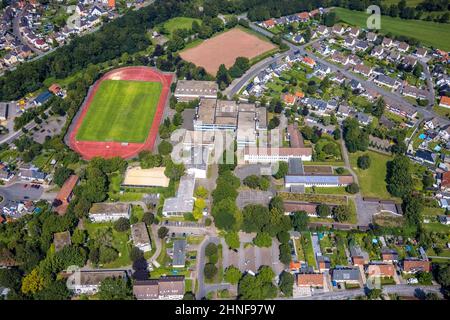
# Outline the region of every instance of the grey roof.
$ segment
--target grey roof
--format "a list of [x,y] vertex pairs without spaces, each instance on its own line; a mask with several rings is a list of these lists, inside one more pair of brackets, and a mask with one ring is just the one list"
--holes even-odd
[[377,75],[376,80],[383,83],[393,86],[394,86],[396,81],[392,78],[389,77],[383,74],[379,74],[381,75]]
[[184,266],[186,257],[185,258],[186,240],[175,240],[173,246],[173,266]]
[[301,159],[298,159],[290,158],[288,162],[288,174],[291,175],[303,175],[304,173],[304,167]]
[[164,203],[163,212],[174,212],[178,213],[183,212],[192,212],[194,203],[193,196],[194,189],[195,183],[195,177],[192,175],[184,175],[180,180],[180,181],[176,197],[171,198],[167,198]]
[[339,184],[339,176],[296,176],[286,175],[285,180],[286,183],[295,183],[302,184],[300,183],[311,184]]
[[348,269],[334,269],[332,275],[332,280],[337,281],[355,281],[359,280],[360,276],[360,274],[359,269],[356,269],[350,268]]
[[363,257],[363,258],[368,260],[369,258],[369,256],[367,252],[361,249],[362,248],[356,245],[355,245],[350,247],[350,253],[351,257]]

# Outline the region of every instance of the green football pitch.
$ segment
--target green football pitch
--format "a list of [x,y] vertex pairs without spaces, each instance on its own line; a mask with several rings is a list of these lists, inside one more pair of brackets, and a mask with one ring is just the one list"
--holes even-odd
[[88,109],[76,136],[76,140],[81,141],[99,141],[103,142],[108,141],[120,142],[141,143],[145,142],[149,132],[161,93],[162,87],[161,83],[157,82],[123,81],[125,80],[104,80],[100,85]]

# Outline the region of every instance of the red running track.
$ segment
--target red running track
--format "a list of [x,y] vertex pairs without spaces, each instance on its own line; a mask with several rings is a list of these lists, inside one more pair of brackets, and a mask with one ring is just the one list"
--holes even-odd
[[[156,139],[166,103],[168,97],[173,76],[170,74],[164,74],[150,67],[139,66],[137,67],[126,67],[110,71],[95,83],[86,100],[82,108],[81,114],[70,133],[69,140],[70,147],[82,156],[84,160],[89,160],[95,157],[110,158],[118,156],[125,159],[134,157],[140,152],[144,150],[152,150]],[[156,81],[162,83],[162,89],[160,97],[150,130],[145,143],[133,143],[123,144],[119,142],[83,141],[76,140],[77,133],[91,103],[102,81],[105,80],[124,80],[147,81]]]

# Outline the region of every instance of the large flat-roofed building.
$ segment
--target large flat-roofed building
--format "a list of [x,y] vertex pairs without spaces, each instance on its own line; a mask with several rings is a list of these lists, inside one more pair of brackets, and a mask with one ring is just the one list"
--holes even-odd
[[70,284],[73,290],[77,294],[93,294],[97,293],[99,288],[102,281],[109,278],[126,280],[127,276],[126,271],[122,270],[81,270],[76,272],[70,279]]
[[256,109],[257,119],[256,123],[256,127],[258,131],[266,131],[267,129],[267,109],[263,107],[260,107]]
[[131,225],[131,235],[133,240],[134,246],[140,249],[141,251],[146,252],[151,251],[151,243],[146,224],[144,222],[141,222]]
[[140,167],[130,167],[126,170],[124,181],[122,182],[122,186],[127,187],[141,188],[150,187],[169,187],[170,179],[164,175],[165,167],[158,167],[147,169],[143,169]]
[[181,300],[184,295],[184,276],[164,276],[158,279],[153,279],[141,281],[136,281],[133,287],[133,293],[137,300]]
[[176,88],[174,95],[179,101],[189,101],[201,98],[217,98],[218,86],[216,82],[212,81],[183,80],[178,80]]
[[262,147],[246,147],[244,150],[244,161],[251,163],[259,162],[264,163],[282,161],[288,162],[287,161],[292,158],[300,159],[303,161],[312,161],[312,148],[298,148],[276,147],[272,148]]
[[185,167],[188,174],[192,175],[196,178],[204,179],[207,177],[207,173],[209,156],[209,150],[207,146],[198,145],[200,146],[191,146],[187,151],[188,155],[185,159]]
[[238,146],[256,146],[257,139],[256,124],[256,112],[248,111],[239,112],[238,119],[238,124],[237,128],[236,139]]
[[290,144],[290,148],[291,147],[295,148],[304,147],[304,143],[303,138],[300,133],[297,125],[295,124],[291,124],[287,126],[287,132]]
[[186,240],[182,239],[180,240],[175,240],[173,244],[173,257],[172,266],[175,268],[183,268],[185,267],[186,253]]
[[176,197],[169,198],[165,199],[165,200],[162,212],[163,216],[181,216],[185,213],[192,212],[194,203],[193,194],[194,193],[195,179],[194,175],[189,174],[181,177]]
[[89,212],[89,217],[91,221],[95,222],[99,222],[116,221],[121,218],[130,219],[131,205],[127,203],[94,203],[91,208]]
[[291,158],[288,162],[288,173],[285,177],[285,187],[290,188],[298,186],[310,187],[314,186],[321,187],[333,187],[346,186],[353,183],[353,177],[350,175],[333,175],[332,169],[328,167],[316,166],[311,166],[304,167],[301,159]]

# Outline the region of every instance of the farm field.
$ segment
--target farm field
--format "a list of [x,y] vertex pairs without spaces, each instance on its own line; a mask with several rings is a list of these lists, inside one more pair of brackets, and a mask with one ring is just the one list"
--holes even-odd
[[[381,16],[381,33],[391,33],[395,35],[412,37],[418,40],[423,44],[444,50],[450,50],[450,24],[444,24],[419,20],[404,20],[387,16]],[[366,21],[369,15],[361,11],[354,11],[342,8],[336,8],[335,11],[342,22],[358,26],[362,28],[366,28]]]
[[97,91],[77,134],[76,139],[79,141],[109,141],[120,142],[141,143],[145,141],[148,135],[156,110],[162,87],[161,83],[157,82],[127,81],[123,80],[104,80],[100,85]]
[[234,28],[204,41],[199,45],[180,52],[181,58],[205,69],[210,75],[215,75],[222,63],[228,68],[232,66],[238,57],[245,57],[249,59],[255,58],[269,51],[276,49],[276,46],[268,41],[266,41],[255,35],[245,31],[241,28]]
[[[362,194],[366,197],[376,197],[384,199],[392,199],[391,195],[387,192],[386,186],[385,179],[387,171],[386,165],[393,157],[382,154],[370,151],[365,152],[349,153],[350,162],[353,169],[357,173]],[[364,154],[368,154],[371,159],[371,166],[366,170],[359,169],[357,165],[357,160],[359,156]]]

